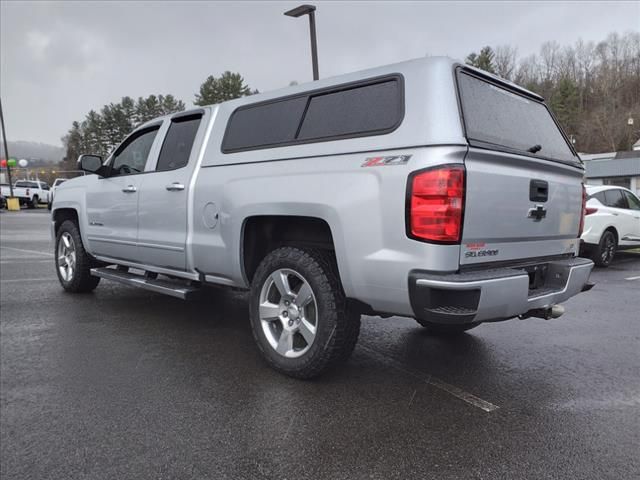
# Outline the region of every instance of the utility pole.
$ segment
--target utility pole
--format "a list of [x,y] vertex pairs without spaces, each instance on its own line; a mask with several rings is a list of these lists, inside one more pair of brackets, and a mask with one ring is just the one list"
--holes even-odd
[[10,197],[13,198],[13,186],[11,176],[11,172],[9,162],[8,144],[3,114],[1,99],[0,100],[0,123],[2,130],[2,135],[3,139],[4,147],[5,158],[7,171],[8,181],[10,189]]

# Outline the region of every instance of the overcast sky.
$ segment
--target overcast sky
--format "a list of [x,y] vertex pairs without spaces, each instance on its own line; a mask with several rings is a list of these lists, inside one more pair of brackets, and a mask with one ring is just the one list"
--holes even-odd
[[[301,2],[176,2],[162,1],[132,2],[34,2],[2,1],[0,9],[0,91],[9,139],[38,141],[58,145],[73,120],[81,120],[88,111],[128,95],[133,97],[171,93],[191,105],[200,84],[210,73],[217,76],[225,70],[240,72],[251,87],[266,91],[285,86],[293,79],[301,83],[311,80],[311,72],[307,20],[285,17],[281,13]],[[578,39],[601,41],[609,32],[640,31],[640,2],[363,2],[316,2],[320,76],[325,77],[426,55],[448,55],[460,59],[485,45],[509,44],[517,47],[520,57],[537,52],[543,41],[554,40],[562,44],[572,44]]]

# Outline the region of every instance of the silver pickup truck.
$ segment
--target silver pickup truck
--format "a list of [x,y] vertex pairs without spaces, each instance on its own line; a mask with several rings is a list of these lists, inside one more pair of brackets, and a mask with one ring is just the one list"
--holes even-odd
[[64,290],[75,292],[93,291],[102,277],[185,299],[209,283],[250,290],[250,319],[256,343],[267,362],[281,372],[299,378],[312,378],[348,358],[358,338],[361,314],[412,317],[433,334],[458,334],[486,322],[529,317],[553,318],[563,313],[559,303],[589,288],[592,261],[577,257],[585,204],[582,163],[541,98],[519,86],[447,58],[424,58],[246,97],[153,120],[135,129],[106,160],[90,155],[80,156],[80,167],[91,175],[66,181],[57,191],[51,210],[57,273]]

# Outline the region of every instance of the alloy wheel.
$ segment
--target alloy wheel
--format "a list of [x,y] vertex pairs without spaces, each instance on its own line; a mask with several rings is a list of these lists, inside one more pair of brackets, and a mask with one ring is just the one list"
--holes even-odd
[[61,277],[65,282],[70,282],[73,278],[76,267],[76,255],[75,244],[72,236],[67,232],[63,232],[58,243],[57,260],[58,270]]
[[264,334],[271,347],[279,354],[288,358],[296,358],[305,354],[311,347],[316,337],[318,312],[316,299],[310,284],[303,276],[291,269],[278,269],[269,275],[262,286],[259,303],[259,316]]

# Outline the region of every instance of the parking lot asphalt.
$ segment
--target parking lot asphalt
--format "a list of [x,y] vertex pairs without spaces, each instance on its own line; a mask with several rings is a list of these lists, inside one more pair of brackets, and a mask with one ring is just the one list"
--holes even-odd
[[364,317],[360,341],[350,361],[337,371],[313,381],[292,380],[272,371],[260,358],[249,330],[246,294],[213,287],[204,298],[188,303],[168,297],[103,281],[92,295],[65,294],[56,280],[46,211],[0,213],[0,476],[4,479],[297,479],[411,479],[518,479],[525,478],[628,479],[640,477],[640,254],[620,254],[609,269],[597,270],[591,275],[597,287],[566,302],[567,314],[556,320],[527,319],[483,325],[455,340],[428,337],[412,319]]

